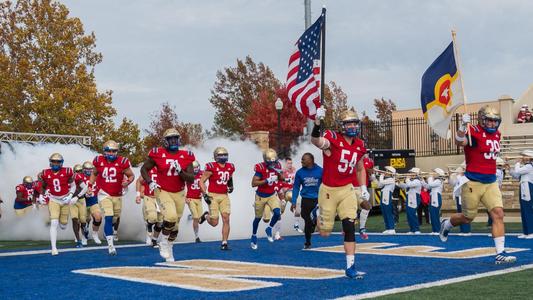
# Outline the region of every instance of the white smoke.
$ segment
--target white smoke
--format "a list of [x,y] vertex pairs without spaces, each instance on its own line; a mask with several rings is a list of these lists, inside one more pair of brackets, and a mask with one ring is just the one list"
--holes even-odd
[[[88,149],[77,145],[42,144],[34,145],[22,143],[2,144],[2,152],[0,156],[0,172],[3,176],[0,186],[0,196],[4,202],[1,206],[2,214],[0,221],[0,240],[49,240],[49,228],[46,224],[48,217],[48,211],[46,207],[35,210],[23,217],[16,217],[13,208],[15,196],[15,186],[22,182],[23,176],[30,175],[35,179],[37,173],[48,167],[48,158],[51,153],[58,152],[64,156],[65,161],[64,165],[69,166],[86,161],[91,161],[98,154]],[[218,146],[223,146],[229,150],[229,161],[234,163],[236,167],[234,182],[235,190],[230,196],[231,202],[230,231],[230,239],[248,238],[251,234],[254,215],[253,203],[255,190],[251,186],[251,181],[254,174],[253,169],[255,164],[262,161],[262,153],[256,145],[248,141],[235,141],[224,139],[209,139],[201,147],[191,149],[202,166],[213,160],[213,150]],[[142,206],[135,203],[135,187],[132,183],[123,199],[123,206],[119,231],[120,239],[143,241],[145,237],[145,228],[142,216]],[[193,241],[194,237],[189,210],[187,206],[180,222],[180,230],[177,241]],[[303,153],[310,152],[314,154],[316,162],[321,165],[322,158],[319,150],[308,142],[304,142],[293,157],[293,163],[296,168],[301,167],[300,160]],[[214,228],[206,223],[200,226],[200,238],[204,240],[220,240],[222,223],[220,218],[218,226]],[[296,234],[292,227],[296,220],[288,207],[282,217],[282,235]],[[58,239],[74,239],[70,221],[66,230],[59,230]],[[258,234],[263,237],[265,224],[261,222]],[[139,168],[134,168],[136,179],[139,175]],[[302,229],[304,220],[299,219]],[[205,211],[208,205],[203,203]]]

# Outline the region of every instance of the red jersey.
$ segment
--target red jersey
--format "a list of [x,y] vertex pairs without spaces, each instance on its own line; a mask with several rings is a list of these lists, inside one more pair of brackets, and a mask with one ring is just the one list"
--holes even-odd
[[124,179],[124,171],[131,168],[131,164],[128,158],[123,157],[119,156],[113,161],[109,161],[102,155],[97,155],[93,161],[93,164],[97,172],[97,176],[96,183],[98,188],[110,196],[117,197],[122,196],[123,192],[123,188],[122,183]]
[[484,174],[496,174],[496,158],[498,157],[500,150],[500,141],[501,135],[499,130],[492,134],[488,133],[481,126],[478,125],[470,127],[470,132],[472,139],[472,146],[464,145],[465,161],[467,166],[465,171],[470,172]]
[[62,167],[58,172],[54,173],[51,169],[47,169],[43,170],[41,174],[41,178],[46,185],[48,190],[51,195],[58,197],[65,196],[69,193],[70,185],[69,180],[73,179],[74,175],[72,168],[68,168]]
[[77,187],[80,187],[80,185],[83,181],[86,185],[87,184],[90,178],[90,177],[82,173],[75,173],[74,181]]
[[283,170],[283,173],[284,181],[292,185],[293,184],[296,171],[294,168],[292,169],[287,169]]
[[42,182],[38,180],[33,182],[33,187],[34,191],[35,191],[39,194],[41,194],[42,186]]
[[211,162],[206,164],[205,168],[205,172],[210,172],[213,174],[209,178],[208,192],[222,194],[226,194],[228,191],[228,182],[232,176],[235,170],[234,164],[226,162],[223,166],[215,162]]
[[[154,192],[152,189],[151,191],[148,183],[147,185],[147,182],[143,180],[143,184],[142,184],[144,188],[144,192],[143,192],[145,196],[154,197],[155,197]],[[158,182],[157,179],[158,175],[157,174],[157,168],[155,167],[148,171],[150,176],[151,180],[157,183]]]
[[183,150],[179,150],[173,154],[162,147],[156,147],[151,150],[148,156],[155,162],[157,169],[158,183],[162,190],[173,193],[178,192],[183,190],[185,186],[183,179],[179,175],[179,174],[171,165],[174,161],[178,162],[182,170],[185,170],[191,163],[195,161],[195,156],[191,151]]
[[186,182],[187,188],[187,192],[186,197],[192,199],[201,199],[201,193],[200,184],[199,186],[200,179],[203,174],[203,171],[200,171],[195,175],[194,180],[192,183],[188,182]]
[[[256,176],[263,180],[270,178],[278,177],[278,173],[274,170],[268,167],[266,163],[262,162],[255,165],[254,170]],[[258,186],[256,192],[264,196],[270,196],[276,192],[279,180],[277,180],[269,184],[268,183]],[[275,169],[281,170],[281,165],[278,161],[275,166]]]
[[323,137],[330,142],[330,156],[323,154],[323,177],[322,182],[329,187],[338,187],[350,184],[354,184],[354,180],[357,181],[356,176],[356,165],[366,152],[362,139],[354,138],[352,145],[347,142],[342,134],[327,129]]
[[33,197],[34,187],[30,188],[31,189],[25,188],[27,187],[22,184],[20,184],[16,186],[16,190],[17,194],[18,192],[22,193],[22,198],[26,200],[22,201],[20,201],[18,202],[24,205],[24,206],[28,206],[32,204],[32,201],[28,199],[30,195]]

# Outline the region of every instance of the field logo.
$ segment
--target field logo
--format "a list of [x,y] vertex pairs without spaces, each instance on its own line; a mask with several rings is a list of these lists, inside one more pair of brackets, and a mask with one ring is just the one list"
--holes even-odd
[[[393,243],[357,243],[357,254],[389,255],[394,256],[423,257],[428,258],[464,259],[475,258],[479,257],[494,256],[495,252],[493,247],[483,247],[444,252],[445,248],[421,245],[399,246]],[[312,249],[310,250],[315,251],[332,252],[339,253],[344,253],[343,246],[331,246]],[[519,248],[506,248],[507,253],[510,253],[529,250],[531,249]]]
[[279,265],[218,260],[208,260],[196,259],[165,263],[160,263],[153,267],[137,267],[133,266],[121,267],[111,267],[75,270],[74,273],[104,277],[165,286],[208,292],[233,292],[280,286],[281,283],[264,280],[255,280],[247,278],[276,279],[319,280],[336,278],[344,276],[344,272],[340,270]]

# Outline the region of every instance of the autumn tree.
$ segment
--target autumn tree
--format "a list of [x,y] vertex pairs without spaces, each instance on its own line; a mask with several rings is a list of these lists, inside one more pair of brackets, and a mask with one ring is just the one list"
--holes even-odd
[[234,67],[229,67],[217,72],[214,87],[211,91],[211,96],[209,100],[215,109],[215,113],[213,130],[215,134],[227,136],[236,134],[241,135],[245,133],[245,121],[251,109],[252,102],[259,99],[259,94],[263,91],[275,92],[280,87],[280,83],[275,77],[273,73],[269,67],[262,63],[255,63],[249,55],[243,60],[237,59],[237,65]]
[[[347,101],[348,97],[341,87],[337,85],[333,80],[329,84],[324,87],[324,106],[326,109],[326,117],[324,121],[325,128],[336,128],[337,126],[336,122],[339,118],[340,113],[344,110],[348,109]],[[360,112],[358,112],[361,117]]]
[[277,149],[278,126],[277,125],[277,112],[275,108],[275,102],[278,98],[282,100],[283,104],[283,108],[280,115],[281,139],[281,143],[280,148],[286,151],[294,144],[303,133],[303,129],[306,124],[306,117],[300,114],[288,98],[286,88],[282,87],[273,92],[271,91],[261,91],[258,98],[251,105],[251,110],[247,117],[245,122],[247,131],[269,131],[269,141],[270,147]]
[[149,126],[149,129],[145,130],[146,134],[147,134],[144,140],[145,147],[148,151],[151,147],[160,146],[163,141],[163,137],[164,131],[170,128],[174,128],[178,130],[181,138],[180,143],[183,145],[197,146],[202,143],[204,136],[203,130],[201,124],[189,123],[180,122],[174,108],[167,102],[162,104],[161,110],[152,114],[152,120]]
[[397,107],[395,103],[391,100],[389,99],[387,100],[382,97],[381,99],[374,99],[374,104],[376,116],[379,121],[384,122],[391,121],[392,119],[392,111],[396,111]]
[[116,113],[112,105],[111,91],[99,91],[94,80],[94,67],[102,61],[102,55],[95,50],[95,33],[86,34],[81,21],[77,18],[71,17],[66,6],[58,2],[47,0],[20,0],[15,3],[8,1],[0,3],[0,121],[0,130],[24,132],[36,132],[62,134],[87,135],[94,138],[100,137],[113,128],[112,118]]

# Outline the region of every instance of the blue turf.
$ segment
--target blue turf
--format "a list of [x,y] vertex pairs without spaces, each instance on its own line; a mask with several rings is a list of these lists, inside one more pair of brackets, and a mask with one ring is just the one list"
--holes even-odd
[[[316,299],[331,298],[411,285],[415,284],[497,270],[514,266],[533,263],[533,254],[532,250],[514,253],[518,258],[517,264],[494,266],[493,256],[471,259],[418,258],[376,255],[356,255],[357,270],[368,273],[363,280],[340,278],[324,280],[302,280],[268,279],[284,286],[231,293],[209,293],[177,288],[160,286],[72,273],[72,270],[101,267],[118,266],[152,266],[161,261],[157,250],[146,247],[117,249],[118,255],[114,257],[107,256],[107,249],[77,252],[64,252],[55,257],[46,254],[9,257],[0,257],[0,294],[6,298],[29,299],[67,298],[90,299],[104,298],[123,299],[135,297],[146,299],[154,299],[162,296],[174,298],[192,297],[202,299],[210,297],[221,298],[246,297],[241,299],[274,297],[279,298],[301,298]],[[343,254],[301,250],[304,242],[303,235],[270,243],[265,239],[259,239],[258,243],[259,249],[254,251],[249,246],[249,239],[230,241],[231,251],[219,251],[219,242],[209,242],[198,244],[179,244],[174,246],[175,261],[197,258],[227,260],[324,268],[345,270],[345,258]],[[493,247],[493,242],[491,238],[484,236],[460,237],[451,235],[447,243],[441,243],[438,236],[371,236],[367,242],[388,242],[403,245],[426,245],[442,247],[449,251],[479,247]],[[336,235],[326,239],[313,235],[313,247],[341,245],[343,236]],[[507,237],[507,247],[531,248],[533,244],[530,240],[521,240],[514,237]]]

